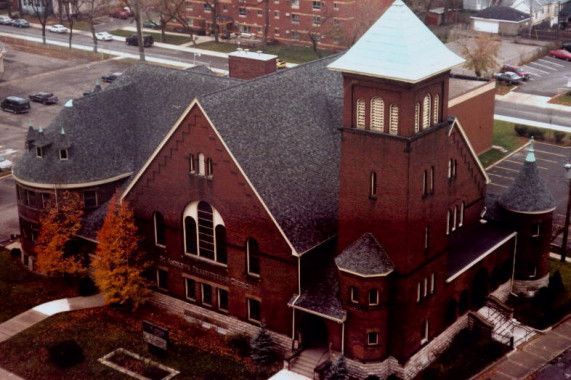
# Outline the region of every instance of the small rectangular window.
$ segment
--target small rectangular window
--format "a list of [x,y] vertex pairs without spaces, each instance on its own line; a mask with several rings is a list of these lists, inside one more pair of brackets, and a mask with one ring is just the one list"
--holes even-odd
[[334,3],[334,10],[338,11],[340,8],[339,3]]
[[86,191],[83,193],[84,201],[84,207],[86,208],[95,207],[98,205],[97,198],[97,192],[95,191]]
[[204,5],[204,12],[211,12],[211,8],[210,4],[209,4],[205,2]]
[[196,170],[195,156],[193,154],[189,154],[188,160],[189,168],[189,173],[194,174]]
[[423,289],[423,297],[426,297],[428,294],[428,277],[426,277],[424,278]]
[[167,291],[168,289],[168,271],[164,269],[158,268],[157,269],[157,277],[156,279],[157,283],[157,287],[158,289]]
[[240,7],[239,10],[239,16],[245,17],[247,14],[247,9],[243,7]]
[[534,223],[536,224],[532,224],[531,229],[530,237],[536,237],[540,235],[540,224],[538,223]]
[[312,4],[312,9],[315,10],[320,10],[322,5],[321,1],[313,1]]
[[43,157],[43,148],[41,147],[36,147],[36,157],[41,158]]
[[228,302],[229,304],[228,290],[218,288],[218,309],[221,311],[228,312]]
[[370,290],[369,291],[369,305],[373,306],[379,304],[379,294],[377,289],[372,289]]
[[61,149],[60,148],[59,153],[60,160],[67,160],[68,158],[68,153],[67,149]]
[[262,10],[257,10],[257,16],[260,17],[264,14],[263,13]]
[[185,285],[186,299],[194,301],[196,300],[196,284],[195,280],[189,278],[185,278]]
[[371,172],[370,177],[370,182],[369,197],[374,199],[377,195],[377,176],[376,172]]
[[297,14],[292,14],[291,17],[292,22],[295,23],[299,23],[300,21],[300,16]]
[[202,283],[201,286],[201,300],[202,304],[208,306],[212,306],[212,288],[210,285]]
[[299,0],[291,0],[291,7],[295,9],[299,8]]
[[259,300],[251,299],[252,298],[247,298],[248,310],[248,320],[258,323],[261,323],[261,305]]
[[275,11],[274,13],[274,17],[277,19],[279,19],[280,13],[279,15],[279,11]]
[[351,302],[356,303],[360,302],[359,301],[359,298],[358,289],[355,287],[350,287],[350,298]]
[[367,345],[371,346],[374,345],[378,345],[379,343],[379,333],[377,332],[368,332],[367,335]]

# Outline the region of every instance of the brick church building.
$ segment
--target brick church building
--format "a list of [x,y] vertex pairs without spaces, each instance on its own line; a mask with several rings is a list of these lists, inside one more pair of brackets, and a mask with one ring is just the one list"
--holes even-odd
[[110,197],[116,190],[133,208],[146,248],[156,259],[156,288],[153,303],[224,333],[242,331],[254,334],[263,322],[284,352],[292,350],[297,354],[320,346],[331,360],[343,353],[354,376],[385,378],[393,372],[404,379],[411,378],[443,350],[457,332],[478,319],[473,312],[483,305],[490,292],[531,294],[548,281],[547,258],[554,205],[537,172],[532,146],[521,174],[505,195],[495,200],[486,196],[487,176],[476,155],[491,145],[494,86],[484,82],[460,94],[454,87],[449,70],[463,60],[447,49],[400,0],[396,0],[348,52],[249,80],[216,76],[204,67],[180,70],[137,63],[101,93],[70,101],[47,129],[29,127],[25,153],[15,168],[24,261],[32,268],[40,213],[46,202],[64,190],[79,192],[84,199],[86,215],[80,236],[87,250],[92,247]]

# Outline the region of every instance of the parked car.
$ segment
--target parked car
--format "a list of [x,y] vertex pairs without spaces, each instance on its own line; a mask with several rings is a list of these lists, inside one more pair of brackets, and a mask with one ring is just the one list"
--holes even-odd
[[49,104],[54,104],[58,103],[59,100],[57,96],[56,97],[53,93],[47,92],[38,92],[28,96],[29,99],[35,102],[37,102],[48,105]]
[[501,82],[505,82],[509,84],[519,85],[522,79],[519,75],[513,72],[507,72],[499,73],[495,75],[496,80]]
[[113,39],[113,35],[112,35],[107,32],[99,32],[95,34],[97,40],[108,41],[112,41]]
[[571,52],[568,51],[563,49],[559,49],[557,50],[553,50],[549,52],[549,56],[569,61],[571,60]]
[[13,21],[10,17],[4,16],[0,16],[0,25],[11,25]]
[[526,81],[531,77],[531,73],[528,72],[523,70],[520,66],[514,65],[504,65],[501,70],[502,73],[509,72],[513,72],[520,76],[525,81]]
[[122,74],[121,72],[117,72],[111,74],[105,75],[101,77],[103,81],[107,83],[111,83],[120,77]]
[[571,52],[571,42],[567,43],[564,43],[561,47],[561,49],[567,50],[567,51]]
[[129,15],[123,8],[114,8],[110,10],[109,16],[116,18],[123,19],[128,19]]
[[[126,43],[127,45],[138,46],[138,38],[137,34],[132,34],[132,35],[126,38]],[[154,40],[152,36],[150,35],[144,35],[143,38],[143,46],[146,47],[150,47],[154,44]]]
[[0,107],[3,111],[17,113],[15,114],[22,113],[26,113],[30,111],[30,103],[28,99],[23,98],[15,96],[8,96],[0,103]]
[[9,160],[2,156],[0,156],[0,171],[10,170],[11,169],[13,165],[12,161]]
[[30,25],[28,21],[20,18],[20,19],[13,20],[11,24],[12,26],[22,28],[26,28],[30,27]]
[[158,24],[153,21],[150,21],[150,20],[143,23],[143,27],[147,28],[151,28],[155,29],[159,28],[159,24]]
[[63,34],[68,32],[68,28],[63,25],[59,24],[57,24],[55,25],[50,26],[46,29],[51,32]]

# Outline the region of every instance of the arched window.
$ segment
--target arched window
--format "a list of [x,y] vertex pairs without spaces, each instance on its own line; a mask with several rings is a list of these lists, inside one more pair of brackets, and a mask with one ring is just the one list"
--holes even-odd
[[377,193],[377,176],[376,172],[372,171],[370,175],[370,189],[369,196],[372,197],[376,197]]
[[356,127],[360,129],[365,129],[365,103],[364,99],[359,99],[357,100],[356,111]]
[[423,113],[422,128],[425,129],[429,127],[430,125],[430,118],[431,102],[431,98],[430,94],[428,94],[424,97],[423,102]]
[[200,153],[198,155],[198,174],[204,176],[205,174],[205,158],[204,154]]
[[206,176],[207,176],[211,177],[213,174],[213,168],[212,159],[208,158],[206,160]]
[[189,204],[184,211],[184,231],[185,253],[199,255],[197,256],[225,264],[227,260],[225,237],[226,233],[223,221],[219,213],[206,202],[201,201]]
[[196,170],[195,163],[195,158],[193,154],[189,154],[188,161],[189,169],[189,173],[190,173],[194,174]]
[[415,132],[419,132],[420,128],[420,103],[416,101],[415,108],[414,129]]
[[383,132],[384,130],[384,101],[379,97],[373,97],[371,100],[371,129],[376,131]]
[[260,275],[260,270],[259,251],[258,244],[256,240],[252,238],[248,238],[246,242],[246,256],[247,272],[249,275],[258,276]]
[[165,245],[165,230],[164,219],[162,214],[158,212],[155,212],[153,216],[154,221],[155,243],[156,245],[163,246]]
[[390,124],[389,133],[393,135],[397,135],[398,133],[399,112],[399,108],[398,105],[392,104],[391,103],[390,110]]
[[434,97],[433,110],[433,123],[436,124],[439,122],[439,114],[440,116],[439,107],[440,107],[439,100],[439,95],[435,95]]

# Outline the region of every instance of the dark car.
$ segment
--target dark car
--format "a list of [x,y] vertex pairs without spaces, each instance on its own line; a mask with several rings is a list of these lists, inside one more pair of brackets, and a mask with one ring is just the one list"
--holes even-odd
[[17,114],[20,113],[26,113],[30,111],[30,103],[28,99],[23,98],[15,96],[7,96],[0,104],[0,108],[7,112],[12,112]]
[[123,74],[119,72],[118,72],[110,74],[106,75],[105,75],[101,77],[103,81],[107,83],[111,83],[117,79]]
[[519,85],[522,78],[517,74],[513,72],[502,72],[504,73],[499,73],[495,75],[496,80],[502,82],[509,84]]
[[53,93],[45,92],[40,92],[29,95],[28,97],[30,100],[48,105],[49,104],[54,104],[58,103],[59,100],[57,96],[56,97]]
[[159,25],[153,21],[147,21],[143,23],[143,27],[148,28],[156,29],[159,28]]
[[30,25],[28,21],[24,19],[17,19],[13,21],[11,25],[15,27],[23,28],[27,28],[31,26]]
[[[138,46],[138,38],[137,34],[132,34],[132,35],[126,38],[126,44],[129,45],[134,46]],[[144,35],[143,38],[143,46],[146,47],[150,47],[154,44],[154,40],[152,36],[150,35]]]
[[570,61],[571,59],[571,52],[568,51],[563,49],[558,49],[560,50],[553,50],[549,52],[549,56],[565,60]]
[[501,71],[502,73],[509,72],[513,72],[520,76],[525,81],[526,81],[531,77],[531,73],[528,72],[523,70],[520,66],[507,64],[502,67]]
[[566,51],[571,52],[571,42],[567,43],[564,43],[561,47],[561,49],[568,50]]

